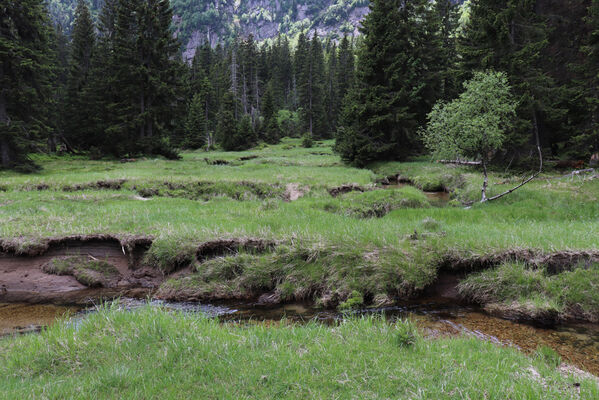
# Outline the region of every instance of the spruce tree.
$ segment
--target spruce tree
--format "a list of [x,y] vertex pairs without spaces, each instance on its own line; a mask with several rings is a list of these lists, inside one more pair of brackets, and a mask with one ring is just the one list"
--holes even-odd
[[68,145],[64,146],[65,142],[64,128],[65,122],[65,109],[66,89],[68,77],[69,61],[69,40],[59,23],[50,32],[50,41],[51,51],[49,51],[49,56],[52,64],[53,76],[51,80],[51,97],[47,101],[47,105],[46,109],[48,110],[47,119],[48,128],[47,135],[47,141],[48,151],[51,152],[66,150],[71,150]]
[[340,101],[343,101],[349,90],[354,85],[355,71],[355,59],[352,44],[346,34],[342,40],[339,47],[337,66],[338,94]]
[[235,139],[233,141],[233,146],[229,146],[228,150],[233,150],[240,151],[248,149],[252,147],[256,142],[256,138],[255,131],[252,120],[250,114],[242,116],[238,123]]
[[96,38],[94,25],[86,1],[79,0],[77,5],[72,33],[71,55],[66,97],[65,114],[65,135],[69,145],[79,148],[90,147],[89,139],[96,134],[94,130],[92,101],[90,97],[90,78]]
[[548,121],[558,120],[564,116],[565,112],[557,103],[561,96],[553,80],[543,69],[544,61],[541,56],[548,43],[547,37],[548,33],[546,21],[536,13],[534,0],[522,0],[506,2],[494,0],[472,0],[470,7],[470,18],[458,43],[458,47],[462,62],[463,77],[470,77],[472,71],[490,69],[505,72],[519,101],[517,125],[513,135],[509,136],[504,147],[511,153],[519,153],[527,142],[536,142],[547,138],[548,133],[541,130]]
[[4,0],[0,5],[0,63],[0,168],[11,168],[27,164],[31,165],[26,156],[31,143],[42,138],[47,128],[39,114],[50,94],[51,60],[48,55],[51,51],[49,43],[49,24],[46,12],[45,3],[41,0]]
[[439,41],[438,56],[438,64],[437,68],[440,74],[439,79],[439,89],[438,98],[445,100],[450,100],[457,96],[460,89],[457,47],[457,42],[460,13],[460,9],[458,4],[451,0],[436,0],[433,17],[437,19],[436,23],[438,27],[437,33]]
[[326,118],[326,113],[324,101],[325,89],[325,83],[324,79],[325,75],[324,58],[322,44],[317,34],[315,32],[312,40],[298,45],[296,60],[299,71],[297,78],[298,103],[304,131],[309,132],[314,138],[324,138],[329,137],[329,129]]
[[217,140],[221,143],[222,147],[227,151],[237,150],[240,146],[238,142],[239,138],[237,130],[237,121],[235,117],[235,103],[233,92],[226,92],[221,99],[221,109],[220,107],[216,134]]
[[263,100],[263,107],[262,114],[264,118],[263,129],[263,140],[269,143],[274,144],[278,143],[280,139],[280,135],[274,101],[273,90],[270,84],[266,89]]
[[177,92],[180,88],[181,64],[177,61],[178,53],[178,45],[170,29],[172,13],[168,0],[117,0],[111,17],[115,24],[110,29],[108,40],[110,48],[108,68],[114,78],[110,85],[118,89],[107,94],[106,107],[113,117],[105,131],[110,143],[110,150],[116,154],[155,153],[162,153],[166,156],[172,155],[163,139],[171,132],[173,121],[172,114],[173,104],[177,103]]
[[189,109],[185,126],[185,136],[184,147],[192,149],[197,149],[205,145],[210,145],[209,141],[207,138],[208,133],[206,129],[207,122],[205,114],[205,102],[200,93],[196,93],[193,98],[189,106]]
[[580,89],[583,94],[586,106],[587,116],[582,127],[582,133],[578,135],[574,138],[574,144],[579,148],[581,153],[599,153],[599,43],[599,0],[592,0],[585,22],[589,29],[589,33],[588,38],[583,48],[585,56],[583,85]]
[[340,154],[343,160],[361,166],[373,161],[383,159],[399,159],[413,153],[417,145],[417,132],[419,121],[423,121],[428,111],[422,107],[423,71],[421,56],[422,30],[429,27],[423,26],[424,16],[418,13],[424,9],[423,3],[427,0],[400,1],[396,0],[374,0],[370,5],[370,12],[362,23],[363,42],[358,54],[358,65],[355,86],[346,98],[335,148]]
[[325,95],[326,114],[329,130],[336,128],[338,115],[340,106],[340,102],[338,82],[338,76],[339,72],[338,67],[338,57],[336,43],[331,43],[328,47],[327,55],[326,72]]

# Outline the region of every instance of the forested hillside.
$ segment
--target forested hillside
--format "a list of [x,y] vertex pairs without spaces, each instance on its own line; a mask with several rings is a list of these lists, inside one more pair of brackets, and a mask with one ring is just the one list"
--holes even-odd
[[[496,124],[501,141],[466,152],[473,158],[498,164],[530,166],[540,153],[551,158],[578,159],[583,166],[599,150],[598,127],[597,22],[599,14],[597,1],[588,0],[513,2],[507,6],[488,0],[473,0],[458,6],[453,0],[371,1],[366,13],[365,2],[323,2],[308,7],[300,2],[214,2],[206,11],[181,0],[106,0],[99,11],[100,1],[78,0],[73,24],[65,20],[66,32],[51,22],[51,14],[68,15],[71,5],[59,12],[62,3],[32,0],[8,3],[2,30],[3,88],[0,100],[2,163],[5,168],[26,164],[27,153],[59,150],[99,157],[136,157],[147,153],[175,157],[179,149],[215,148],[242,150],[287,136],[304,137],[306,147],[314,140],[336,138],[335,148],[345,162],[362,166],[379,160],[405,160],[438,146],[422,133],[477,130],[470,125],[458,130],[444,110],[466,93],[463,86],[477,76],[479,83],[507,86],[505,99],[516,105],[512,116]],[[351,31],[332,39],[329,34],[339,25],[357,23],[349,14],[362,8],[366,15],[360,23],[359,38]],[[194,36],[196,22],[214,36]],[[471,97],[480,99],[499,88],[490,86]],[[460,124],[488,115],[465,114]],[[185,48],[180,39],[187,37],[197,41]],[[497,72],[488,79],[477,75],[478,71]],[[264,30],[254,29],[268,19],[272,25]],[[302,31],[297,21],[309,22]]]
[[[296,36],[303,30],[315,30],[320,36],[340,38],[345,34],[358,34],[359,23],[368,11],[369,0],[321,0],[317,1],[295,0],[252,0],[246,1],[224,0],[209,1],[203,0],[171,0],[173,11],[173,27],[177,36],[185,47],[184,57],[190,60],[198,46],[208,40],[215,47],[217,43],[229,41],[237,35],[245,37],[251,34],[258,41],[275,37],[280,33]],[[49,0],[52,19],[62,25],[68,33],[72,28],[74,12],[77,0]],[[105,0],[88,0],[92,15],[96,16]]]

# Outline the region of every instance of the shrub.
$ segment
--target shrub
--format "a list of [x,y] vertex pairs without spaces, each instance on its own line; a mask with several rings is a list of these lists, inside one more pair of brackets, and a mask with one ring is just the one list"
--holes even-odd
[[306,133],[303,137],[302,142],[302,146],[305,148],[312,148],[314,144],[312,137],[310,133]]
[[395,325],[395,329],[396,331],[395,336],[395,340],[397,344],[401,347],[410,347],[417,343],[418,337],[418,332],[415,324],[408,320],[399,320]]

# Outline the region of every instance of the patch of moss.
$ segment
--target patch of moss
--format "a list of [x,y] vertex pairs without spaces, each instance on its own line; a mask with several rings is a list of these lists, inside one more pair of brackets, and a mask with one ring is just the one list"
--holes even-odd
[[49,274],[58,275],[62,276],[67,275],[73,276],[77,281],[86,286],[91,287],[103,287],[108,286],[111,281],[118,277],[119,273],[115,266],[103,260],[92,259],[91,257],[79,256],[55,258],[41,267],[43,271]]

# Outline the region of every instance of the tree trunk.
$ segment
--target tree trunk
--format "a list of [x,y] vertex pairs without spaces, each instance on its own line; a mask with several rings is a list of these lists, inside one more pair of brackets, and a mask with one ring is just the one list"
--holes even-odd
[[[6,98],[4,88],[0,92],[0,165],[4,168],[9,168],[11,163],[10,152],[10,146],[7,134],[2,134],[2,130],[8,130],[10,123],[7,112]],[[0,66],[0,79],[3,75],[2,66]]]
[[487,164],[485,159],[483,156],[482,163],[484,178],[483,184],[481,192],[481,203],[488,201],[487,196],[488,181]]
[[312,88],[313,81],[312,68],[312,60],[310,63],[309,84],[309,131],[311,136],[313,136],[313,119],[312,100],[313,93]]
[[153,118],[151,117],[152,113],[153,97],[151,97],[146,100],[146,110],[150,110],[147,112],[150,114],[150,118],[146,117],[144,119],[146,127],[146,137],[151,138],[153,137]]
[[486,201],[493,201],[505,196],[509,194],[522,187],[533,180],[540,175],[543,169],[543,157],[542,152],[539,135],[537,115],[536,114],[536,110],[533,110],[533,127],[536,143],[539,159],[539,167],[538,171],[515,187],[498,195],[491,197]]
[[[145,112],[145,99],[143,87],[142,89],[140,99],[140,113],[143,115]],[[140,128],[140,138],[143,139],[145,135],[145,128],[146,130],[145,123],[145,117],[143,117],[142,121]]]

